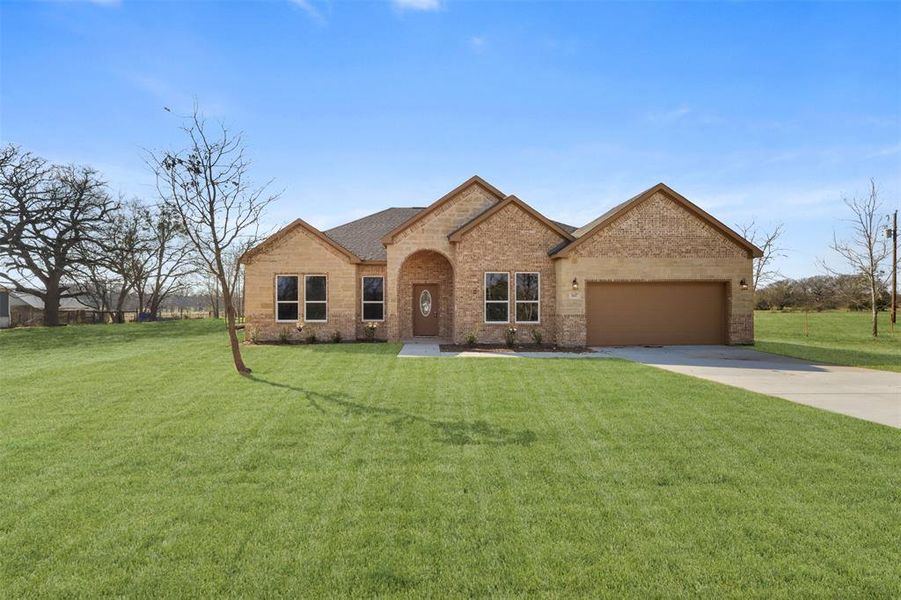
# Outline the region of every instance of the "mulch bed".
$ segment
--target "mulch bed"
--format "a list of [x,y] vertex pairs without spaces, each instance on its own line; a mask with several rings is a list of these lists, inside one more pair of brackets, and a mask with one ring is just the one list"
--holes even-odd
[[522,353],[545,352],[571,353],[575,354],[592,353],[590,349],[583,347],[560,347],[548,345],[537,346],[535,345],[518,345],[512,348],[502,344],[491,345],[485,344],[481,344],[474,346],[451,344],[439,344],[440,352],[471,352],[494,353]]
[[327,345],[353,343],[372,344],[387,343],[387,340],[381,340],[377,339],[373,340],[364,339],[350,340],[343,340],[340,342],[335,342],[329,339],[319,339],[315,342],[310,342],[305,339],[290,339],[285,341],[277,340],[259,340],[255,342],[249,340],[245,340],[244,344],[253,345]]

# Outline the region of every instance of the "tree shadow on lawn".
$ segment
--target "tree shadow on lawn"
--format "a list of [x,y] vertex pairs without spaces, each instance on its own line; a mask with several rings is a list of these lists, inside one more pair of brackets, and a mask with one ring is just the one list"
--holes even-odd
[[883,353],[845,348],[838,348],[763,340],[758,340],[755,344],[756,349],[767,352],[835,365],[845,365],[886,369],[890,368],[896,371],[901,371],[901,355],[894,354],[887,352]]
[[500,446],[513,445],[528,447],[537,440],[537,435],[531,430],[513,430],[493,425],[484,420],[468,421],[460,420],[444,421],[416,415],[397,409],[362,404],[354,401],[347,395],[339,393],[325,394],[263,379],[251,374],[250,379],[259,383],[296,392],[304,396],[313,408],[325,416],[332,413],[327,407],[342,409],[344,415],[384,417],[390,419],[389,423],[398,431],[407,426],[425,425],[433,429],[436,433],[435,441],[453,446],[478,445]]

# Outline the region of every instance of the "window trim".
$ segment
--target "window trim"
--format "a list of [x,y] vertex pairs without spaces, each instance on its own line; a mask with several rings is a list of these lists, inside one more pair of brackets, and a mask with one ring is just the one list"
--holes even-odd
[[[329,318],[329,297],[330,287],[327,274],[323,273],[312,273],[308,274],[304,274],[303,311],[304,323],[327,323]],[[306,297],[306,286],[307,280],[312,277],[321,277],[325,278],[326,288],[326,299],[323,301],[317,300],[309,301]],[[326,312],[325,319],[307,319],[307,306],[309,303],[320,304],[325,304],[326,308]]]
[[[274,279],[275,323],[296,323],[299,319],[301,313],[300,310],[301,297],[300,282],[300,275],[296,273],[276,273]],[[278,279],[281,277],[294,277],[297,281],[297,299],[294,301],[280,301],[278,298]],[[279,311],[278,310],[280,304],[290,304],[292,303],[296,304],[298,309],[298,319],[293,319],[287,320],[278,318]]]
[[[483,275],[483,318],[484,324],[506,324],[510,323],[510,272],[504,271],[486,271]],[[503,274],[507,276],[507,299],[503,301],[501,300],[487,300],[487,276],[495,274]],[[507,304],[507,316],[506,320],[500,321],[489,321],[487,317],[488,307],[488,303],[495,304]]]
[[[520,271],[514,273],[514,312],[513,316],[516,323],[529,324],[541,324],[541,273],[533,271],[519,272]],[[538,293],[537,300],[518,300],[516,292],[516,278],[519,274],[528,275],[536,275],[538,279]],[[537,304],[538,311],[537,314],[537,319],[533,321],[520,321],[517,317],[517,313],[516,308],[518,304]]]
[[[363,275],[360,280],[361,292],[361,322],[385,322],[385,275]],[[382,280],[382,300],[380,301],[365,300],[365,289],[364,280],[368,278]],[[382,304],[382,319],[365,319],[365,304]]]

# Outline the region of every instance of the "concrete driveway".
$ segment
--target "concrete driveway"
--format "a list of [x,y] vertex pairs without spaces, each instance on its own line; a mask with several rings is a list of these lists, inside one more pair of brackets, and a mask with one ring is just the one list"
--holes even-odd
[[901,374],[860,368],[827,365],[761,352],[745,347],[715,346],[670,346],[662,347],[595,348],[602,353],[683,374],[690,375],[874,422],[901,428]]

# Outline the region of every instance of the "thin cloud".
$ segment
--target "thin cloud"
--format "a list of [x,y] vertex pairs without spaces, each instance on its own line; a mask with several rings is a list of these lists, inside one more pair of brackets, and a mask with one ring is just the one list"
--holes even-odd
[[672,109],[660,111],[656,111],[646,114],[646,120],[657,123],[667,123],[679,121],[692,113],[692,109],[686,105],[682,105]]
[[311,0],[289,0],[290,3],[304,11],[313,21],[320,25],[326,23],[326,18],[319,9],[315,6]]
[[442,8],[442,4],[441,0],[391,0],[391,3],[397,10],[423,11],[421,12],[437,11]]
[[467,42],[471,50],[477,53],[481,53],[485,49],[486,41],[484,37],[480,36],[472,36]]
[[118,7],[122,5],[122,0],[88,0],[90,4],[93,4],[98,6],[111,7]]
[[865,159],[876,158],[895,155],[896,154],[901,153],[901,144],[895,144],[893,145],[887,146],[876,149],[869,153],[864,156]]

